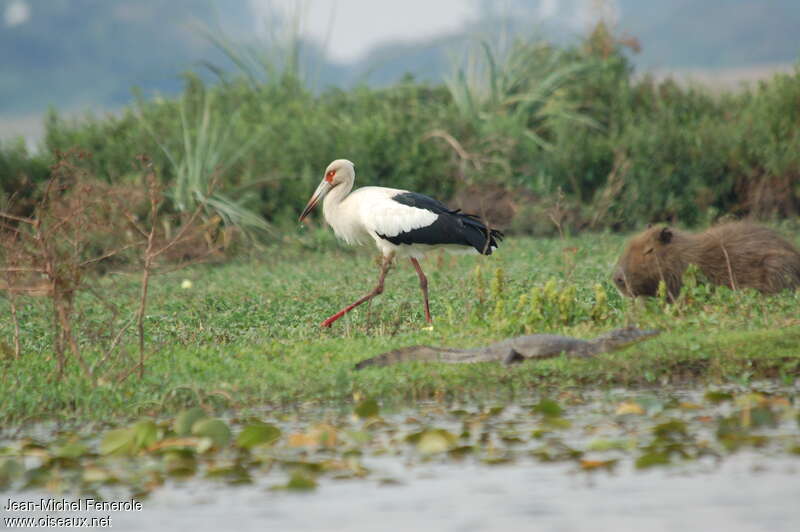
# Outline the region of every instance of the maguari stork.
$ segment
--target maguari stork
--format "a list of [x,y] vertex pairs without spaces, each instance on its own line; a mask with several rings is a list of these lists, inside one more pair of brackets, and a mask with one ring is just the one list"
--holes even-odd
[[408,257],[418,275],[424,302],[424,310],[427,323],[431,322],[428,296],[427,279],[418,261],[429,251],[442,248],[451,252],[464,252],[490,255],[503,237],[502,232],[487,227],[478,216],[448,209],[444,204],[428,196],[405,190],[373,186],[362,187],[353,191],[355,175],[354,164],[347,159],[339,159],[329,163],[322,180],[305,207],[299,219],[301,223],[319,202],[323,201],[323,216],[338,238],[349,244],[363,244],[374,242],[383,257],[376,286],[366,295],[323,321],[321,326],[328,327],[348,312],[383,292],[385,277],[395,257]]

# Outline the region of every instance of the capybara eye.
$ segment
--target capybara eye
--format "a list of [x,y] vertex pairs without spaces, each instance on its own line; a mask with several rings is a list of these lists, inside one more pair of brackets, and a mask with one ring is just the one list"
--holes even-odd
[[645,250],[643,254],[646,255],[647,255],[653,252],[654,250],[654,248],[650,248],[646,250]]

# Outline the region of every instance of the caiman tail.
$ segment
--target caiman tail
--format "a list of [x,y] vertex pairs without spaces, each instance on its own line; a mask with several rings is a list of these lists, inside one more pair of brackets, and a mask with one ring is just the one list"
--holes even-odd
[[439,348],[423,345],[418,345],[393,350],[359,362],[355,365],[355,369],[358,370],[371,366],[387,366],[403,362],[420,361],[447,361],[442,359],[442,354],[455,354],[465,352],[457,349]]

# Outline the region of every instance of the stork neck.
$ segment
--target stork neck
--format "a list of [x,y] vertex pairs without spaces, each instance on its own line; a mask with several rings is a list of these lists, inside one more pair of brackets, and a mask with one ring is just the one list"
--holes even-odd
[[353,181],[346,181],[335,187],[327,194],[323,200],[323,212],[327,220],[331,219],[329,215],[332,211],[337,209],[340,204],[351,191],[353,187]]

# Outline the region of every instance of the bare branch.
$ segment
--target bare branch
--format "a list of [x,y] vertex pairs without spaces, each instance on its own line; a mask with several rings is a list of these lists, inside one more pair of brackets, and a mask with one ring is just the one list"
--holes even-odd
[[31,272],[44,273],[45,269],[41,268],[25,267],[7,267],[3,268],[0,268],[0,271],[8,273],[17,272]]
[[126,210],[123,210],[123,214],[135,230],[141,234],[146,240],[148,236],[148,232],[137,222],[132,214]]
[[93,374],[98,369],[102,367],[110,358],[119,344],[124,334],[136,320],[137,316],[135,314],[117,333],[106,351],[102,359],[94,363],[90,370]]
[[32,225],[35,223],[35,220],[30,218],[13,215],[12,214],[0,211],[0,217],[8,219],[15,221]]
[[110,251],[99,256],[82,262],[78,265],[81,267],[84,267],[111,257],[128,249],[139,246],[143,244],[142,242],[134,242],[121,247]]
[[176,236],[164,246],[158,250],[154,252],[153,258],[157,257],[169,250],[182,240],[186,232],[193,226],[194,222],[204,209],[205,204],[199,204],[190,217],[189,220],[184,223]]

